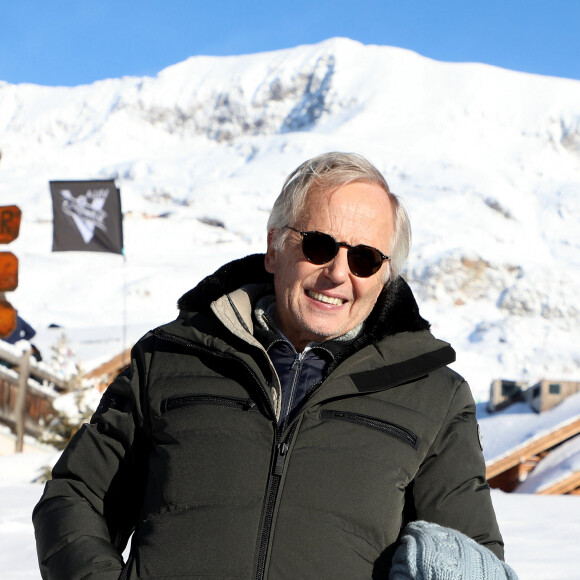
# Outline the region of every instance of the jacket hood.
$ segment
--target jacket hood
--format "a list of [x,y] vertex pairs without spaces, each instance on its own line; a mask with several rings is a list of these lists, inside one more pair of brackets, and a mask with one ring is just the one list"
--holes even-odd
[[[356,349],[370,342],[375,342],[384,337],[402,332],[410,332],[430,329],[430,324],[420,315],[418,306],[410,288],[403,278],[399,277],[383,289],[372,312],[367,319],[363,335],[352,344]],[[273,287],[273,275],[266,271],[264,265],[265,254],[253,254],[241,259],[230,262],[221,267],[214,273],[204,279],[195,287],[182,296],[178,302],[178,307],[182,315],[206,309],[215,300],[246,285],[264,284]]]
[[235,260],[224,265],[215,272],[205,278],[196,286],[183,295],[178,301],[177,306],[182,313],[199,311],[208,307],[211,303],[224,295],[234,291],[243,286],[254,284],[266,284],[273,285],[273,275],[266,271],[264,265],[265,254],[253,254],[244,258]]

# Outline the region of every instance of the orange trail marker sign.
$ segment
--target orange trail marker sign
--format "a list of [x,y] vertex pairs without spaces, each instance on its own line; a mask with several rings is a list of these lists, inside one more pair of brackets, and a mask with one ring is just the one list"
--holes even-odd
[[[15,330],[17,323],[17,315],[16,311],[9,302],[5,300],[4,291],[14,291],[18,284],[18,259],[12,252],[0,252],[0,337],[7,337]],[[21,218],[21,210],[15,205],[8,206],[0,206],[0,244],[8,244],[16,239],[19,234]]]
[[0,337],[7,337],[13,332],[17,324],[17,316],[16,311],[3,297],[2,293],[0,293]]
[[15,204],[10,206],[0,206],[0,244],[7,244],[18,238],[21,219],[21,211]]
[[12,291],[16,289],[18,285],[18,258],[11,252],[0,252],[0,291]]

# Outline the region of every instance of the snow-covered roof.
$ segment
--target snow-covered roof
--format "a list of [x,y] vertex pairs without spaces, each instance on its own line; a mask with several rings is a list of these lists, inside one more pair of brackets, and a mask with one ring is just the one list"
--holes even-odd
[[541,461],[535,469],[531,472],[527,478],[516,490],[519,493],[540,493],[567,479],[580,471],[580,436],[576,436],[555,449]]
[[478,405],[477,411],[483,442],[483,450],[487,465],[494,463],[536,440],[579,419],[580,419],[580,392],[566,399],[550,410],[539,414],[533,411],[527,403],[516,403],[501,411],[492,414],[487,411],[484,404]]

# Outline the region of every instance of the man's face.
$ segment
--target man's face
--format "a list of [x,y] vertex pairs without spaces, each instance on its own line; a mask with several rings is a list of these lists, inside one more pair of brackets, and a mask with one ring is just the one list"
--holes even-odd
[[[367,278],[357,277],[350,271],[347,260],[347,249],[342,247],[334,259],[326,264],[317,265],[307,261],[302,252],[302,236],[296,232],[290,230],[282,251],[274,250],[272,236],[268,236],[268,247],[265,262],[266,270],[274,275],[276,302],[276,318],[280,329],[300,352],[310,342],[319,342],[340,336],[356,327],[370,314],[384,285],[386,261],[377,273]],[[374,247],[388,256],[393,232],[393,212],[391,203],[385,191],[377,185],[364,182],[355,182],[329,191],[322,190],[311,193],[306,205],[297,222],[290,225],[301,231],[318,231],[332,235],[339,242],[345,242],[353,246],[363,244]]]

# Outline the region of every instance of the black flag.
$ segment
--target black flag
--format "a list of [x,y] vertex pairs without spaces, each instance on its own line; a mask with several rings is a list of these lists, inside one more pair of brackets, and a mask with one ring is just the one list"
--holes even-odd
[[123,254],[122,216],[121,209],[120,193],[113,180],[98,180],[94,181],[50,181],[53,209],[53,244],[52,251],[87,251],[106,252]]

